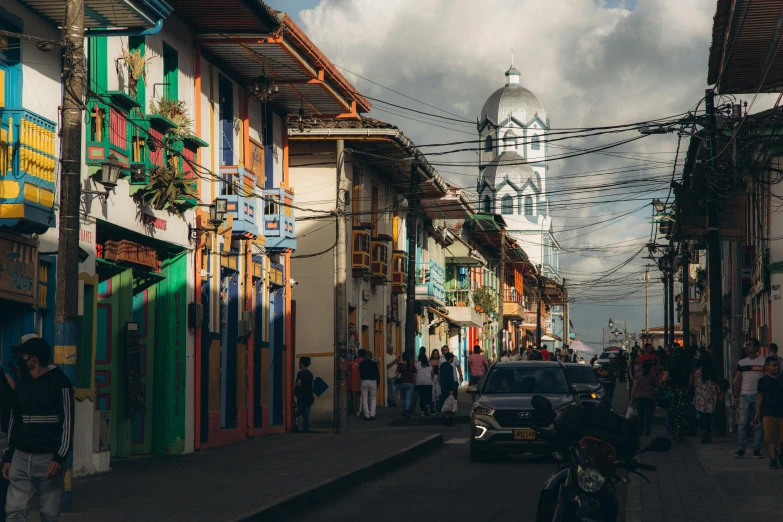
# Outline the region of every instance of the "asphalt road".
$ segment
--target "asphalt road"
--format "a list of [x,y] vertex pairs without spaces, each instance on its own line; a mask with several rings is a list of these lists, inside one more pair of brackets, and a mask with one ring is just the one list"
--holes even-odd
[[429,522],[441,520],[468,520],[477,522],[534,521],[539,489],[557,467],[552,457],[495,458],[483,463],[472,463],[469,458],[468,425],[439,429],[444,434],[445,444],[430,454],[390,474],[367,483],[326,504],[322,504],[294,519],[298,522],[353,522],[366,521]]

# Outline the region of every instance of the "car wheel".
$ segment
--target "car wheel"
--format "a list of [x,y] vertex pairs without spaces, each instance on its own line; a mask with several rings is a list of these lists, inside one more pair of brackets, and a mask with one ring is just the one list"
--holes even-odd
[[472,462],[484,462],[486,459],[486,454],[483,452],[471,446],[470,451],[470,458]]

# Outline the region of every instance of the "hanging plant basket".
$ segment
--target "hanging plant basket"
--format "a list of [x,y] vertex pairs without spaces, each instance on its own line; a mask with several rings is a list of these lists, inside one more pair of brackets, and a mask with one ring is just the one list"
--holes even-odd
[[135,196],[140,203],[150,206],[156,210],[166,210],[180,217],[187,210],[193,207],[198,201],[198,195],[193,178],[186,178],[176,167],[176,157],[170,159],[166,167],[155,167],[149,170],[149,181]]

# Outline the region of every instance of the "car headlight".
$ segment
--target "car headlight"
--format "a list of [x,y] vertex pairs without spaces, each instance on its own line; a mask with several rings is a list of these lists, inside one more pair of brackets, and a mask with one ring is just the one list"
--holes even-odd
[[473,408],[473,412],[476,414],[484,415],[488,415],[492,414],[493,410],[493,409],[487,406],[477,402],[477,403],[474,404]]
[[591,468],[580,469],[577,474],[577,483],[581,489],[588,493],[595,493],[601,490],[605,483],[605,477],[598,471]]
[[592,394],[593,398],[602,399],[605,397],[606,393],[604,388],[600,387]]
[[474,438],[481,438],[485,435],[488,430],[486,427],[480,425],[476,425],[475,427],[474,425],[474,430],[473,434]]

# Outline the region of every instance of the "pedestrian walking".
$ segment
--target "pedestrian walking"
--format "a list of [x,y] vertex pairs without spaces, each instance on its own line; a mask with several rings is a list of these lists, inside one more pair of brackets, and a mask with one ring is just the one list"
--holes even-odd
[[765,359],[764,376],[759,379],[757,388],[758,392],[756,406],[755,423],[763,422],[764,437],[769,446],[770,458],[770,469],[780,469],[779,454],[779,446],[783,441],[783,380],[780,376],[780,361],[775,355],[770,355]]
[[710,355],[706,354],[701,355],[696,363],[696,367],[691,377],[691,386],[694,390],[693,405],[696,410],[702,437],[702,444],[712,442],[712,416],[719,398],[722,394],[717,381],[717,373],[712,363]]
[[362,410],[364,415],[365,421],[372,421],[376,420],[377,390],[380,380],[380,374],[377,363],[372,360],[372,352],[366,351],[364,355],[364,360],[360,363],[359,368],[361,383],[361,394]]
[[411,360],[411,354],[406,351],[403,355],[402,361],[398,364],[396,372],[400,379],[399,390],[400,388],[400,405],[403,416],[409,416],[411,407],[411,398],[415,383],[416,368],[414,364]]
[[439,412],[438,404],[441,392],[440,377],[440,367],[441,361],[440,354],[438,349],[434,349],[430,356],[430,364],[432,372],[433,387],[432,404],[435,412]]
[[[458,387],[465,380],[463,375],[463,371],[461,367],[457,362],[456,355],[452,354],[453,357],[451,361],[452,366],[454,367],[456,371],[458,376],[457,385]],[[442,352],[444,356],[449,353],[451,353],[447,344],[442,347]]]
[[770,343],[769,346],[769,356],[775,356],[778,358],[779,364],[780,367],[783,368],[783,357],[782,357],[778,354],[779,348],[777,344],[775,343]]
[[501,362],[508,362],[510,361],[510,357],[509,352],[504,350],[501,354],[500,361]]
[[544,344],[540,351],[541,355],[542,355],[543,361],[549,361],[551,357],[551,353],[548,350],[548,348],[546,344]]
[[299,371],[296,377],[294,392],[297,403],[297,418],[302,417],[302,432],[307,434],[310,430],[310,414],[311,408],[314,403],[313,381],[314,379],[313,375],[308,368],[311,363],[311,357],[302,356],[299,362]]
[[34,494],[38,490],[41,521],[55,521],[59,519],[64,482],[64,464],[73,442],[74,401],[72,384],[57,366],[49,366],[51,348],[45,340],[33,337],[14,350],[20,357],[27,369],[17,381],[9,424],[8,446],[3,458],[2,475],[10,482],[6,499],[6,520],[25,520]]
[[432,368],[429,360],[423,348],[415,365],[416,369],[415,378],[415,385],[419,399],[421,411],[421,415],[429,416],[432,410],[433,380]]
[[606,391],[608,404],[612,407],[614,394],[616,385],[617,373],[617,367],[615,363],[615,357],[613,353],[609,357],[609,362],[602,365],[596,371],[599,381]]
[[395,383],[396,379],[396,367],[399,362],[399,358],[394,353],[394,348],[392,344],[387,344],[386,351],[384,358],[385,370],[387,382],[387,406],[392,407],[396,406],[397,387]]
[[589,363],[589,364],[592,368],[594,364],[598,359],[598,356],[596,355],[594,355],[591,359]]
[[361,380],[359,370],[360,363],[363,362],[366,350],[360,348],[357,353],[357,357],[349,364],[348,371],[348,383],[354,410],[357,417],[361,416],[362,411],[361,392]]
[[759,380],[763,377],[764,372],[765,358],[758,355],[760,344],[757,339],[752,338],[745,341],[744,349],[747,356],[738,361],[733,382],[733,394],[735,406],[739,410],[738,429],[738,449],[734,456],[740,458],[744,457],[748,434],[747,430],[748,424],[752,423],[753,439],[753,457],[759,459],[763,458],[760,448],[763,436],[762,425],[753,421],[756,416],[756,406]]
[[688,414],[689,410],[688,395],[688,387],[690,379],[690,375],[684,355],[681,349],[673,351],[672,359],[668,370],[669,374],[668,389],[671,395],[670,411],[671,421],[671,433],[676,442],[683,442],[687,440],[688,432]]
[[[419,394],[419,388],[414,378],[414,387],[411,395],[410,406],[408,413],[412,415],[416,411],[417,405],[420,401]],[[426,359],[426,347],[422,346],[419,350],[418,356],[411,361],[414,365],[421,359],[423,355]]]
[[634,406],[636,410],[639,427],[639,434],[645,436],[651,435],[652,421],[655,405],[655,399],[657,395],[658,383],[657,376],[651,372],[652,362],[647,360],[642,366],[642,371],[633,382],[631,396]]
[[[480,389],[485,375],[489,367],[488,359],[481,353],[481,348],[478,344],[473,347],[473,352],[468,359],[468,365],[470,378],[469,385]],[[472,399],[475,403],[476,393],[472,393]]]
[[441,364],[439,374],[440,374],[441,394],[439,401],[438,409],[440,410],[443,404],[451,392],[455,398],[457,397],[458,385],[456,372],[452,363],[454,357],[452,353],[448,352],[444,354],[445,361]]

